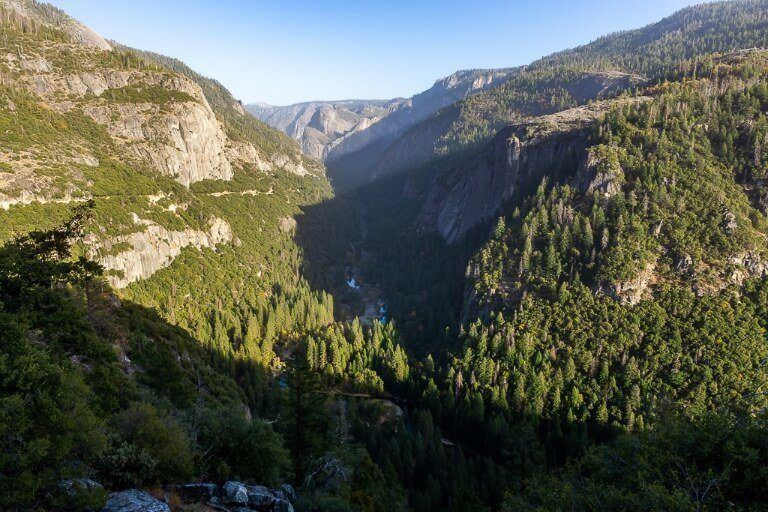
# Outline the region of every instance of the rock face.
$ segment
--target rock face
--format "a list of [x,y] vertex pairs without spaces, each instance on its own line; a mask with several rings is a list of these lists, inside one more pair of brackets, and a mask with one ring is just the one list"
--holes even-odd
[[503,130],[472,159],[436,177],[423,208],[420,220],[421,227],[426,230],[436,230],[447,242],[453,242],[473,227],[490,218],[500,209],[503,203],[515,195],[538,185],[542,177],[559,168],[575,170],[588,144],[589,129],[587,123],[580,128],[580,121],[587,121],[584,115],[573,116],[577,121],[561,129],[554,129],[536,136],[528,135],[531,125],[527,123],[510,126]]
[[[310,181],[290,179],[292,187],[282,195],[273,193],[284,172],[325,180],[324,168],[303,157],[291,139],[255,120],[223,86],[194,72],[179,61],[109,43],[53,6],[32,0],[0,0],[0,14],[8,25],[0,53],[0,67],[4,68],[0,109],[6,137],[0,148],[0,213],[11,219],[26,218],[32,210],[40,221],[53,219],[65,204],[95,200],[96,210],[85,241],[90,256],[104,265],[109,282],[120,288],[151,276],[174,261],[187,248],[200,250],[238,241],[228,223],[236,213],[223,204],[235,198],[211,199],[230,194],[264,196],[265,202],[304,200],[302,187]],[[212,192],[182,189],[166,177],[170,177],[186,187],[202,180],[230,181],[236,172],[243,172],[244,181],[269,181],[270,188],[211,185]],[[327,131],[345,119],[324,110],[311,122],[315,129]],[[284,219],[270,219],[287,233],[295,229],[295,222],[287,212]],[[10,221],[1,235],[4,239],[16,235],[17,225]]]
[[[449,243],[457,240],[469,230],[492,218],[506,202],[521,194],[533,191],[545,176],[552,181],[559,181],[576,176],[576,182],[608,192],[614,191],[618,177],[605,174],[597,159],[588,151],[594,123],[608,106],[608,102],[598,102],[585,106],[572,109],[510,126],[500,131],[494,139],[472,157],[436,176],[429,191],[418,222],[421,230],[436,231]],[[644,101],[642,97],[628,101]]]
[[47,204],[45,203],[66,204],[84,202],[90,199],[90,196],[85,196],[77,197],[73,196],[74,189],[65,191],[62,195],[55,197],[51,197],[44,195],[38,195],[31,191],[27,190],[22,190],[19,194],[14,197],[4,194],[0,192],[0,207],[4,210],[9,210],[12,205],[27,205],[35,203]]
[[599,192],[608,198],[620,191],[622,180],[623,182],[623,171],[618,165],[614,165],[607,157],[599,154],[593,147],[586,151],[586,156],[582,158],[578,169],[576,175],[571,184],[575,188],[582,192],[589,193]]
[[[446,137],[457,125],[461,125],[465,117],[473,118],[479,116],[494,131],[502,129],[510,121],[513,112],[518,116],[537,116],[543,114],[541,104],[535,101],[529,104],[503,105],[500,99],[493,96],[496,87],[505,81],[494,81],[486,92],[482,89],[477,91],[479,98],[476,103],[486,103],[500,110],[510,110],[509,119],[498,119],[480,109],[478,113],[468,108],[463,101],[458,101],[419,122],[392,141],[370,165],[368,180],[372,180],[406,171],[425,164],[433,160],[443,153]],[[618,92],[643,82],[642,77],[616,71],[582,73],[574,77],[562,87],[573,101],[579,104],[612,96]],[[329,166],[338,165],[329,160]]]
[[652,261],[646,263],[637,275],[632,279],[625,281],[603,285],[598,288],[599,291],[624,304],[634,305],[638,303],[649,295],[651,287],[655,278],[656,262]]
[[333,145],[326,155],[326,160],[329,164],[346,156],[365,150],[367,160],[372,163],[391,142],[415,125],[441,109],[459,100],[501,83],[509,78],[516,69],[499,69],[497,70],[469,70],[459,71],[438,81],[429,89],[400,104],[379,122],[372,123],[367,129],[351,134]]
[[94,120],[106,126],[111,135],[126,143],[133,154],[147,162],[155,169],[162,173],[173,177],[186,187],[192,183],[206,179],[229,180],[233,177],[234,171],[226,153],[227,137],[207,104],[185,103],[163,113],[156,105],[131,105],[103,108],[92,108],[85,110]]
[[366,129],[372,124],[380,120],[405,101],[400,99],[382,101],[374,100],[355,100],[324,102],[309,102],[281,107],[264,104],[253,104],[246,107],[249,112],[259,119],[284,132],[299,141],[304,153],[314,158],[323,159],[327,153],[339,140]]
[[[231,159],[254,161],[258,156],[253,148],[231,145],[222,126],[207,101],[200,86],[183,76],[159,72],[111,70],[106,69],[72,74],[42,73],[27,76],[24,80],[28,87],[61,112],[78,108],[98,123],[104,126],[116,142],[124,146],[130,154],[144,161],[160,173],[171,176],[186,186],[205,179],[230,180],[234,173]],[[170,94],[179,93],[176,100],[163,102],[103,100],[105,93],[128,87],[139,89],[158,88]]]
[[[135,216],[134,223],[142,227],[142,231],[112,238],[102,243],[94,243],[91,248],[91,256],[107,269],[108,279],[112,285],[118,288],[127,287],[130,283],[149,277],[159,270],[170,265],[186,246],[198,249],[206,248],[215,249],[217,245],[234,241],[234,235],[228,223],[220,218],[211,218],[208,231],[188,229],[181,231],[172,231],[151,221],[141,219]],[[126,250],[100,257],[99,252],[108,252],[122,246],[129,246]]]
[[753,252],[745,252],[730,257],[728,263],[733,268],[729,280],[732,283],[741,286],[746,279],[751,278],[763,278],[768,276],[768,264],[759,253]]
[[147,493],[139,490],[132,489],[125,491],[110,494],[107,503],[102,510],[102,512],[171,512],[168,505],[154,498]]

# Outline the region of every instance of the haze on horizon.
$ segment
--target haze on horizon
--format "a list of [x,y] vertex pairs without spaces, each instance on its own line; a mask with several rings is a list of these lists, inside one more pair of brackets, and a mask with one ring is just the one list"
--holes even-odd
[[245,103],[261,102],[282,105],[313,100],[380,99],[411,96],[430,87],[436,80],[461,69],[521,66],[552,52],[583,44],[608,33],[642,27],[697,1],[691,0],[587,0],[576,3],[565,0],[542,0],[535,2],[512,0],[480,0],[471,4],[457,0],[407,2],[403,0],[361,2],[341,0],[332,3],[307,0],[276,1],[206,0],[152,2],[148,0],[48,0],[108,38],[130,46],[179,58],[201,73],[218,79]]

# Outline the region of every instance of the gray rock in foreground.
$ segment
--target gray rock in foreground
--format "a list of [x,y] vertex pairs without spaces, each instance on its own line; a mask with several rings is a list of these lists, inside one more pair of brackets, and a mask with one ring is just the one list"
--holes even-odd
[[248,504],[249,499],[248,494],[248,490],[244,484],[232,481],[227,481],[223,488],[222,499],[228,505],[240,505],[244,506]]
[[136,489],[133,489],[110,494],[106,505],[101,512],[171,512],[168,505],[156,499],[147,493]]
[[213,483],[195,483],[178,486],[177,491],[183,500],[189,502],[209,501],[218,494],[218,486]]
[[223,487],[221,496],[221,500],[226,506],[235,507],[239,510],[254,510],[262,512],[294,512],[293,506],[289,500],[294,493],[293,488],[288,486],[278,490],[273,490],[263,486],[257,485],[249,485],[234,481],[228,481]]

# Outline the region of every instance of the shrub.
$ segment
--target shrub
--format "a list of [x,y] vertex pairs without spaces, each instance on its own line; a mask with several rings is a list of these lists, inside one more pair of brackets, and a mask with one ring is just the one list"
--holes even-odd
[[116,414],[110,422],[123,440],[149,455],[155,463],[154,470],[154,476],[165,483],[185,481],[192,477],[193,469],[193,456],[190,441],[180,426],[171,417],[162,417],[155,407],[146,403],[133,403],[126,409]]
[[250,420],[246,418],[242,411],[233,408],[206,409],[199,415],[199,445],[205,449],[205,455],[201,463],[205,473],[220,478],[235,478],[268,484],[275,483],[284,469],[288,468],[288,453],[281,438],[266,421],[256,419]]

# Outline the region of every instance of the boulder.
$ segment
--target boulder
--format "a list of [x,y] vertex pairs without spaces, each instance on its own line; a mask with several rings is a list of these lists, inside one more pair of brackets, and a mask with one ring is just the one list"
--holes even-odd
[[174,488],[183,501],[190,503],[205,503],[217,510],[224,510],[232,512],[295,512],[291,502],[297,498],[293,487],[287,484],[278,489],[272,489],[259,485],[252,485],[234,481],[228,481],[220,488],[214,483],[197,483],[182,485]]
[[62,508],[68,510],[97,511],[101,510],[105,503],[107,498],[107,492],[100,483],[88,478],[74,478],[60,481],[58,485],[60,493],[57,497],[57,504]]
[[683,255],[677,258],[675,265],[675,270],[680,273],[686,273],[691,269],[693,265],[693,261],[691,256],[687,254],[683,254]]
[[282,499],[276,499],[271,508],[269,512],[294,512],[294,509],[292,505],[289,501]]
[[255,485],[253,486],[247,486],[248,503],[249,507],[259,510],[271,510],[272,506],[277,499],[275,495],[268,488],[261,486]]
[[101,512],[170,512],[170,508],[167,504],[156,499],[147,493],[136,489],[133,489],[110,494],[106,504]]
[[242,483],[231,481],[227,481],[223,487],[222,498],[227,505],[240,505],[245,506],[249,504],[249,497],[248,488]]
[[276,496],[290,502],[295,502],[297,499],[296,490],[289,484],[283,484],[279,489],[274,491]]
[[194,483],[180,486],[176,489],[179,495],[185,502],[206,502],[211,500],[218,492],[218,486],[213,483]]

